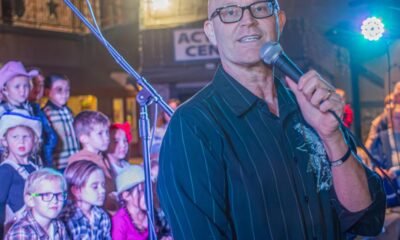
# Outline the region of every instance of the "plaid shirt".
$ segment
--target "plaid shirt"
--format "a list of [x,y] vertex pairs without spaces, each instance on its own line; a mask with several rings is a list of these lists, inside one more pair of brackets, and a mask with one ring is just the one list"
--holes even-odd
[[93,205],[92,212],[94,219],[93,224],[90,224],[89,218],[86,218],[81,209],[72,204],[68,204],[64,209],[60,217],[65,224],[70,237],[73,239],[86,240],[111,240],[111,221],[109,217],[105,211],[101,208]]
[[64,240],[69,239],[67,235],[66,230],[64,224],[60,220],[54,219],[51,223],[53,227],[54,231],[53,236],[49,236],[47,232],[43,230],[43,229],[39,224],[33,217],[30,211],[22,219],[14,224],[4,239],[9,240]]
[[55,105],[49,100],[43,109],[53,128],[57,134],[58,138],[58,143],[56,148],[53,154],[54,167],[57,169],[62,169],[67,168],[68,158],[75,153],[80,149],[79,145],[73,126],[73,122],[74,118],[71,110],[67,106],[59,107]]

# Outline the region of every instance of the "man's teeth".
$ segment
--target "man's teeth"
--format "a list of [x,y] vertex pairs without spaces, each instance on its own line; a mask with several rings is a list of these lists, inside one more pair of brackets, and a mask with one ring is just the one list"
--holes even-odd
[[248,36],[243,38],[242,39],[241,37],[240,42],[247,42],[256,41],[260,39],[260,37],[258,36]]

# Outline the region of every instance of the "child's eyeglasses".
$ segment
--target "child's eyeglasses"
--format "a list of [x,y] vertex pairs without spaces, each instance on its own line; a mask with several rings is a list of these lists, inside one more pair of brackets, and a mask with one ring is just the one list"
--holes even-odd
[[67,194],[66,192],[62,192],[56,193],[49,192],[45,193],[32,193],[31,196],[36,197],[41,197],[42,201],[46,202],[50,202],[51,201],[56,197],[56,200],[59,201],[65,201],[67,198]]

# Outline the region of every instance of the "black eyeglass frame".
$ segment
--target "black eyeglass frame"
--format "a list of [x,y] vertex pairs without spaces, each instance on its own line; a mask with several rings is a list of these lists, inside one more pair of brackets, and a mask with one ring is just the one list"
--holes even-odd
[[[221,22],[226,23],[226,24],[239,22],[243,17],[244,13],[245,10],[248,9],[252,17],[258,19],[262,19],[267,18],[273,15],[278,9],[279,11],[279,6],[276,1],[277,0],[266,0],[262,1],[258,1],[250,4],[246,6],[234,5],[228,5],[215,9],[213,13],[211,15],[209,19],[210,20],[214,19],[218,15],[221,21]],[[241,10],[241,15],[239,19],[235,21],[229,22],[224,21],[219,13],[224,9],[229,7],[239,7],[242,11]],[[271,14],[267,16],[263,17],[255,17],[251,9],[252,6],[260,3],[271,3],[272,5],[273,10]]]
[[[44,193],[32,193],[31,196],[36,197],[41,197],[41,200],[44,202],[51,202],[54,198],[55,197],[57,201],[65,201],[67,198],[67,192],[62,192],[54,193],[50,192],[46,192]],[[48,194],[52,194],[50,200],[45,200],[44,197]],[[61,200],[60,198],[59,196],[61,196]]]

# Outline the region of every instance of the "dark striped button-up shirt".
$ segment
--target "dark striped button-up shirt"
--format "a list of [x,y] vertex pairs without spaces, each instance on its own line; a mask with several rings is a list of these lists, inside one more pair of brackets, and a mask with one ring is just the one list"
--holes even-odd
[[[351,213],[341,206],[335,195],[333,187],[327,190],[318,190],[322,182],[329,183],[329,176],[321,176],[320,169],[311,167],[318,153],[313,144],[307,144],[307,134],[314,132],[303,120],[293,95],[280,82],[276,81],[279,106],[279,118],[270,112],[265,101],[255,96],[230,76],[220,67],[211,83],[176,111],[170,123],[161,149],[158,191],[162,206],[171,225],[174,239],[241,239],[245,240],[266,239],[343,239],[346,232],[365,234],[375,234],[379,232],[383,222],[385,199],[380,180],[377,175],[366,169],[373,202],[369,208],[359,213]],[[319,142],[315,134],[314,141]]]

